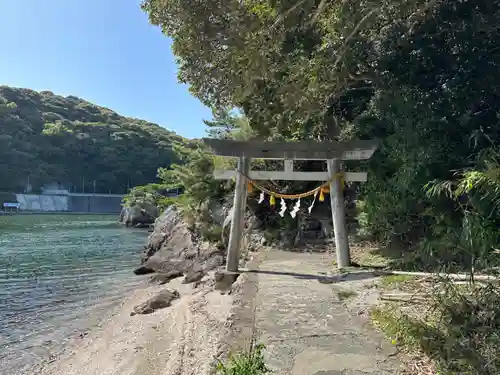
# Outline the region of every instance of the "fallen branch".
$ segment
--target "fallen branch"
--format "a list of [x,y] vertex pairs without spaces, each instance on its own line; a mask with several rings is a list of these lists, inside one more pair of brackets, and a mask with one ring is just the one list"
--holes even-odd
[[413,297],[413,298],[402,296],[401,297],[395,296],[386,296],[382,295],[379,300],[395,302],[415,303],[423,303],[428,301],[428,299],[419,297]]
[[[471,279],[471,275],[467,274],[455,274],[435,273],[417,272],[395,271],[386,270],[382,271],[372,271],[375,276],[401,275],[413,276],[417,277],[436,278],[446,278],[454,280],[466,281]],[[474,275],[474,281],[488,281],[499,282],[500,280],[498,277],[489,275]]]
[[393,292],[389,293],[383,293],[382,296],[387,296],[392,297],[390,296],[399,297],[419,297],[428,296],[427,294],[419,293],[398,292],[397,292]]
[[[441,295],[446,295],[445,291],[433,291],[432,294],[421,292],[407,293],[409,292],[398,292],[382,293],[379,298],[386,301],[405,302],[417,303],[427,302],[432,296]],[[469,282],[458,281],[454,281],[453,284],[462,285],[470,285]],[[482,288],[486,285],[481,285]]]
[[429,298],[429,294],[415,293],[397,292],[399,293],[384,293],[380,295],[380,299],[383,300],[391,301],[414,302],[421,302],[425,301]]
[[[453,281],[453,284],[456,285],[466,285],[470,286],[472,285],[470,281],[470,280],[468,281]],[[477,286],[484,287],[487,285],[481,284],[480,284]]]

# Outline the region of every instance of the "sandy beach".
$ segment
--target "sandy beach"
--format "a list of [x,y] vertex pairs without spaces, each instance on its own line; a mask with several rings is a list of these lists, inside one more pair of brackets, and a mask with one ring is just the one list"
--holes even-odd
[[[150,285],[143,285],[130,293],[115,312],[81,339],[77,339],[58,357],[40,367],[35,373],[42,375],[181,375],[202,375],[210,373],[215,359],[221,354],[224,338],[228,330],[234,298],[232,295],[224,295],[208,286],[201,286],[195,289],[192,285],[182,285],[180,280],[174,280],[166,286]],[[171,307],[159,310],[149,315],[130,315],[133,307],[145,301],[167,287],[177,289],[181,295],[180,299],[173,302]]]

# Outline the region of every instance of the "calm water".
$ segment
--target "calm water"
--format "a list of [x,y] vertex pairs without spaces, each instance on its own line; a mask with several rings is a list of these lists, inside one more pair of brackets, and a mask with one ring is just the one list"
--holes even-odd
[[0,216],[0,371],[1,375],[27,374],[29,367],[36,364],[61,348],[69,338],[83,332],[95,322],[96,311],[105,311],[118,304],[126,291],[140,282],[132,273],[133,268],[138,265],[140,252],[148,233],[145,231],[126,229],[117,224],[115,216],[73,215],[22,215],[16,216]]

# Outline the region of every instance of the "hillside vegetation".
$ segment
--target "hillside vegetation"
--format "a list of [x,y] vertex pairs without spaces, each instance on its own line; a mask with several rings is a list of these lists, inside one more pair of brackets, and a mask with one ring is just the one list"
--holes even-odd
[[132,118],[124,117],[109,109],[95,105],[74,96],[62,97],[47,91],[39,92],[28,89],[0,86],[0,191],[16,192],[24,191],[29,181],[35,191],[45,184],[59,183],[72,190],[90,192],[94,191],[99,192],[125,193],[129,187],[155,181],[158,167],[167,167],[179,161],[179,157],[172,147],[186,143],[183,138],[155,124]]

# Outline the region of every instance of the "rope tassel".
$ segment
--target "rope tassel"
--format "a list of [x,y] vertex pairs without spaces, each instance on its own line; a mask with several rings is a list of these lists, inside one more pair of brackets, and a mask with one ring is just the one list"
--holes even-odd
[[274,195],[271,195],[270,198],[270,204],[271,206],[275,206],[275,202],[276,203]]

